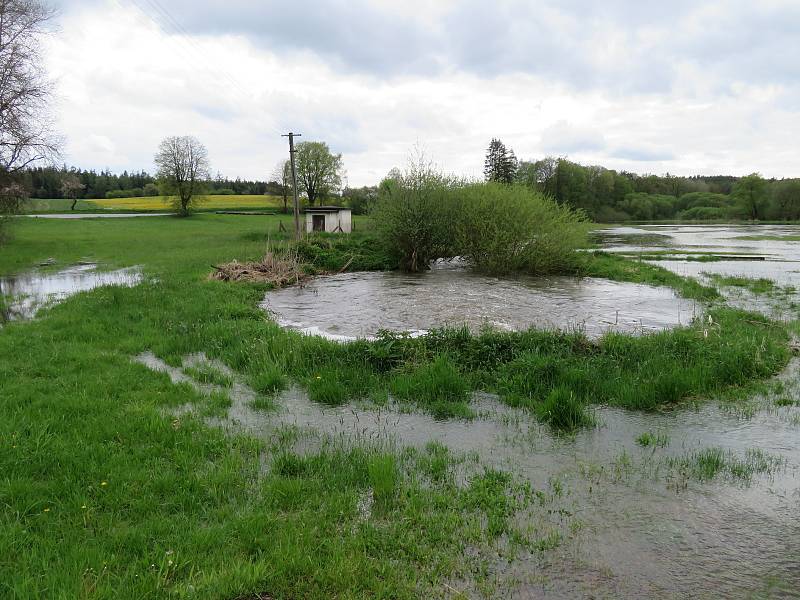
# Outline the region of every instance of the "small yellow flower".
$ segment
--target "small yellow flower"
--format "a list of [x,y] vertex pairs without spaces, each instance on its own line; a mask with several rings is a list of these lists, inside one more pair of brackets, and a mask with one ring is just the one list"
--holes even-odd
[[87,508],[87,506],[86,505],[82,505],[81,509],[82,508],[84,510],[88,509]]
[[50,508],[45,508],[43,512],[46,513],[50,512]]
[[321,380],[322,378],[321,376],[317,375],[316,378],[317,380]]
[[102,481],[101,483],[101,487],[104,487],[108,485],[107,481]]

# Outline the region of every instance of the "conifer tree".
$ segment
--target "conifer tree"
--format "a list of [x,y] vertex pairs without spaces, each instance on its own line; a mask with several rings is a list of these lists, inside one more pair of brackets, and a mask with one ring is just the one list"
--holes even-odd
[[484,174],[487,181],[499,182],[509,184],[515,180],[518,163],[513,151],[508,149],[499,139],[492,139],[486,155]]

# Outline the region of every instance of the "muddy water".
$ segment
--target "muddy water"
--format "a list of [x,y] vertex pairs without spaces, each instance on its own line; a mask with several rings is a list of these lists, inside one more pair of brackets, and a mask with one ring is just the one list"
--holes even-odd
[[[292,426],[310,434],[333,437],[355,443],[383,443],[420,448],[434,439],[456,452],[478,455],[481,464],[505,469],[530,482],[536,490],[553,489],[555,480],[563,490],[552,509],[565,540],[555,551],[524,553],[511,563],[500,561],[493,565],[501,583],[496,596],[520,598],[698,598],[743,597],[794,598],[800,591],[800,406],[776,408],[772,397],[756,398],[748,412],[711,402],[696,408],[644,414],[602,407],[595,409],[600,426],[566,438],[555,436],[524,412],[507,407],[490,395],[477,394],[472,402],[482,417],[471,421],[439,421],[418,412],[410,413],[392,405],[386,408],[326,407],[311,402],[302,390],[293,388],[277,397],[275,412],[255,411],[249,404],[258,396],[239,380],[230,390],[232,405],[227,418],[214,424],[268,439],[284,426]],[[742,458],[749,449],[759,448],[783,462],[774,472],[755,476],[751,481],[719,479],[709,482],[695,481],[668,461],[708,447],[720,447]],[[154,370],[166,373],[176,382],[193,383],[184,372],[146,353],[135,360]],[[669,441],[665,448],[645,449],[636,445],[635,438],[646,431],[666,434]],[[781,397],[800,398],[797,360],[782,375],[787,387]],[[207,362],[235,379],[237,375],[221,364],[196,355],[185,358],[185,367]],[[211,393],[213,386],[194,385],[204,393]]]
[[339,340],[373,336],[380,330],[422,332],[436,327],[466,325],[475,331],[484,326],[507,330],[523,330],[531,327],[585,330],[592,337],[610,330],[634,333],[659,330],[690,322],[699,309],[693,302],[681,299],[670,289],[597,279],[566,277],[504,279],[475,274],[460,266],[440,264],[427,273],[414,275],[390,272],[344,274],[318,278],[303,287],[292,287],[267,294],[262,306],[273,314],[281,325]]
[[37,270],[9,277],[0,278],[0,297],[4,298],[0,306],[0,321],[27,319],[33,318],[38,310],[45,306],[59,302],[76,293],[107,285],[133,286],[140,282],[142,277],[141,272],[138,268],[129,268],[106,272],[98,271],[95,263],[70,267],[56,272],[48,272]]
[[[681,275],[701,278],[703,273],[713,273],[728,276],[741,276],[770,279],[782,285],[800,286],[800,241],[780,240],[753,240],[745,238],[757,236],[800,236],[800,225],[655,225],[651,226],[628,226],[605,229],[598,233],[607,250],[644,252],[665,251],[679,255],[686,253],[707,253],[722,256],[728,255],[759,260],[724,260],[712,262],[701,262],[682,260],[660,260],[655,263]],[[646,246],[640,245],[642,235],[658,235],[648,241]]]
[[[530,598],[800,598],[800,363],[796,359],[782,376],[785,388],[779,396],[758,397],[733,405],[712,401],[663,412],[640,413],[605,407],[594,409],[599,426],[568,437],[556,436],[525,412],[507,407],[491,395],[477,394],[472,401],[480,419],[442,421],[392,405],[382,408],[352,404],[334,409],[313,403],[301,389],[293,388],[275,398],[276,411],[258,411],[249,404],[258,396],[240,381],[232,386],[229,416],[213,424],[267,439],[288,426],[308,433],[298,451],[314,447],[312,441],[331,437],[355,443],[383,443],[421,448],[434,439],[456,452],[477,455],[481,465],[502,468],[531,483],[535,490],[563,490],[549,510],[564,539],[554,551],[521,553],[511,562],[499,558],[490,565],[501,583],[492,597]],[[676,301],[672,296],[650,296],[652,288],[633,290],[600,281],[550,280],[545,287],[526,280],[499,281],[445,268],[417,278],[380,274],[324,278],[309,286],[268,295],[264,305],[298,328],[346,337],[371,335],[381,325],[416,331],[447,323],[519,328],[533,324],[566,327],[582,323],[589,332],[601,330],[621,315],[616,327],[631,328],[635,318],[644,326],[662,327],[686,321],[675,309],[673,322],[657,305]],[[659,246],[669,250],[725,252],[765,256],[764,262],[657,263],[701,278],[703,272],[766,277],[794,286],[795,243],[742,241],[741,236],[800,232],[793,228],[657,228]],[[757,448],[779,463],[777,467],[747,480],[721,476],[702,482],[671,462],[707,448],[721,448],[739,458]],[[150,354],[136,360],[181,382],[192,382],[181,369],[172,368]],[[669,439],[664,448],[642,448],[634,440],[645,431],[663,434]],[[636,246],[625,242],[624,233],[653,233],[653,229],[625,228],[608,246],[628,250]],[[776,398],[796,400],[795,406],[777,407]],[[186,357],[187,367],[208,360],[201,356]],[[543,527],[540,521],[530,520],[530,527]],[[235,378],[224,365],[213,364]]]

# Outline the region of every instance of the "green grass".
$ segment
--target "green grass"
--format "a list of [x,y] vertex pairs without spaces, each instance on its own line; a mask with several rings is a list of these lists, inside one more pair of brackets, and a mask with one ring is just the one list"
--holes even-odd
[[[21,210],[24,214],[30,214],[52,212],[71,212],[72,200],[68,199],[29,199],[23,203]],[[97,212],[99,208],[92,200],[78,200],[75,209],[76,212],[87,212],[85,211]]]
[[[16,220],[11,243],[0,250],[0,275],[24,271],[52,255],[63,266],[87,257],[107,268],[141,265],[147,281],[133,288],[106,287],[73,296],[29,323],[11,322],[0,333],[0,598],[130,598],[195,597],[227,600],[262,593],[275,597],[410,598],[440,594],[442,582],[468,576],[465,552],[506,536],[515,540],[514,513],[531,500],[532,491],[505,472],[487,471],[457,486],[452,455],[436,445],[407,458],[382,448],[330,446],[298,455],[290,434],[260,441],[205,426],[199,414],[224,415],[231,400],[223,393],[208,398],[130,360],[146,350],[177,367],[188,354],[203,352],[233,369],[267,398],[293,381],[307,387],[317,401],[335,404],[380,396],[387,391],[438,416],[470,416],[469,395],[473,389],[498,390],[505,400],[555,422],[577,422],[569,403],[604,403],[634,409],[651,409],[730,389],[742,389],[779,371],[789,359],[786,327],[732,308],[713,311],[713,322],[638,338],[615,334],[593,342],[580,335],[538,331],[470,333],[464,330],[439,330],[419,339],[390,334],[377,341],[340,344],[283,330],[258,307],[267,286],[209,281],[210,264],[259,258],[269,241],[285,240],[278,230],[279,217],[196,216],[189,219],[164,218],[93,221]],[[315,264],[321,269],[353,259],[380,262],[363,228],[341,246],[324,243]],[[594,274],[604,265],[610,275],[685,286],[657,269],[595,257]],[[369,489],[382,506],[375,519],[364,520],[357,506]],[[190,403],[198,412],[175,418],[168,411]]]
[[668,435],[662,432],[652,432],[648,431],[643,433],[636,438],[636,443],[643,448],[649,447],[656,448],[665,448],[669,443],[669,439]]
[[754,294],[760,295],[774,292],[778,286],[771,280],[766,278],[751,278],[740,276],[726,276],[718,274],[708,274],[709,278],[717,285],[723,287],[736,287],[745,289]]
[[684,278],[666,269],[640,261],[636,261],[611,253],[596,251],[585,255],[578,271],[581,276],[598,277],[629,282],[671,287],[684,297],[704,301],[708,301],[717,299],[721,296],[715,288],[706,286],[691,278]]
[[415,403],[438,418],[448,418],[453,417],[470,418],[474,415],[468,405],[470,386],[454,364],[445,356],[438,356],[428,364],[424,364],[409,373],[401,373],[394,378],[390,385],[391,392],[399,399]]
[[211,365],[201,364],[201,365],[186,367],[183,368],[184,373],[200,383],[214,385],[225,388],[229,388],[233,385],[233,381],[230,377]]
[[799,403],[795,400],[790,398],[779,398],[774,401],[774,405],[777,407],[788,407],[797,405]]
[[563,431],[573,431],[580,428],[594,425],[594,418],[588,413],[584,404],[584,399],[577,397],[574,392],[566,387],[555,387],[547,396],[544,401],[536,406],[536,413],[540,420],[547,423],[556,430]]
[[288,385],[287,379],[283,372],[275,365],[266,365],[262,368],[256,370],[256,374],[251,377],[250,384],[253,389],[261,394],[270,395],[278,393],[284,390]]
[[760,449],[748,449],[744,457],[740,457],[729,451],[716,447],[696,451],[682,457],[670,459],[671,466],[687,476],[700,481],[709,481],[721,476],[737,481],[748,483],[757,475],[772,474],[784,465],[784,459],[772,455]]

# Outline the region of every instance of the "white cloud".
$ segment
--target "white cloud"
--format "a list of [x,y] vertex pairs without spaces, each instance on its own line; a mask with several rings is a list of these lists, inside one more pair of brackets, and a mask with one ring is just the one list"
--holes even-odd
[[[756,7],[733,2],[646,4],[632,1],[610,0],[602,10],[587,0],[529,3],[501,0],[495,5],[470,0],[435,3],[432,11],[420,0],[409,3],[356,0],[345,11],[341,2],[309,3],[196,2],[184,13],[184,0],[99,0],[65,3],[59,31],[49,43],[48,64],[58,83],[58,112],[69,163],[85,167],[121,169],[152,169],[152,156],[161,137],[193,133],[208,146],[213,168],[233,177],[264,178],[288,152],[280,134],[293,128],[307,139],[322,139],[343,156],[351,185],[374,183],[392,167],[404,164],[406,152],[418,141],[449,171],[480,177],[484,153],[492,137],[500,137],[525,160],[552,153],[615,168],[654,172],[798,175],[798,64],[792,53],[797,47],[798,10],[775,0]],[[280,23],[297,18],[289,33]],[[154,7],[169,10],[170,19]]]

